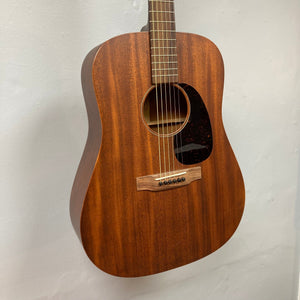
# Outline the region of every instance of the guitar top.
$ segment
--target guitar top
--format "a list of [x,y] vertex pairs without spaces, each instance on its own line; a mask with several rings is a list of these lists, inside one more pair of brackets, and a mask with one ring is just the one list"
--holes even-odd
[[73,185],[70,204],[70,213],[73,226],[89,258],[98,268],[112,275],[127,277],[145,276],[168,270],[193,262],[210,254],[226,243],[235,231],[241,219],[244,209],[245,193],[242,175],[224,129],[222,119],[222,100],[224,80],[224,66],[220,52],[211,41],[199,35],[176,32],[174,0],[149,0],[149,31],[121,35],[110,40],[93,49],[87,56],[82,66],[82,84],[89,122],[89,130],[85,149]]

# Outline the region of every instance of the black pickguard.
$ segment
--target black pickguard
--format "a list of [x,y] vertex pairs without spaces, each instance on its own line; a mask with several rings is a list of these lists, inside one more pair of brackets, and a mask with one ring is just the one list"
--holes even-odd
[[176,157],[179,162],[186,165],[190,165],[199,163],[207,159],[210,155],[212,151],[213,146],[213,142],[212,131],[209,116],[206,108],[201,97],[197,91],[192,87],[186,84],[180,84],[187,94],[189,98],[191,109],[190,117],[188,122],[181,132],[174,136],[174,148]]

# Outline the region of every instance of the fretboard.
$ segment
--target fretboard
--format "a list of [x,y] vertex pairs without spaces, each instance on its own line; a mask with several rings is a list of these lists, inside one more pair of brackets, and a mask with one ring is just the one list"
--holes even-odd
[[168,83],[174,83],[178,82],[178,69],[177,62],[176,39],[174,0],[149,0],[149,14],[151,58],[152,82],[153,84]]

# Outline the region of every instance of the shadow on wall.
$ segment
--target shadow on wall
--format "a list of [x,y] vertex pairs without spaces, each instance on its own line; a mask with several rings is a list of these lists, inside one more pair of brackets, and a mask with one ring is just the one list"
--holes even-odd
[[[86,138],[87,130],[87,123],[82,114],[82,108],[78,106],[71,107],[60,101],[61,105],[56,105],[57,100],[48,99],[46,103],[51,103],[44,112],[39,112],[32,128],[24,138],[27,146],[20,150],[19,163],[20,172],[15,176],[21,176],[15,180],[22,183],[26,190],[17,190],[21,211],[15,213],[22,218],[21,228],[16,233],[16,245],[20,250],[18,269],[14,274],[13,282],[19,282],[26,281],[26,277],[32,274],[36,277],[45,278],[59,273],[66,257],[64,239],[68,239],[70,234],[74,234],[69,215],[69,198],[73,180]],[[24,211],[24,202],[28,203]]]

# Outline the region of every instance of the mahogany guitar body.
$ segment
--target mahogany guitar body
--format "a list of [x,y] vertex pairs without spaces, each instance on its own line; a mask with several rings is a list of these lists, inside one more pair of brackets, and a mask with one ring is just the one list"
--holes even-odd
[[[224,77],[223,59],[216,46],[206,38],[193,34],[177,33],[178,79],[180,83],[190,86],[199,93],[208,113],[213,141],[211,152],[202,162],[190,165],[183,165],[175,158],[176,169],[201,167],[201,178],[186,185],[161,191],[137,191],[137,178],[159,173],[157,136],[148,129],[142,117],[143,99],[152,85],[151,80],[149,37],[147,32],[122,35],[112,39],[91,51],[84,62],[82,72],[82,81],[89,122],[89,133],[83,156],[78,169],[72,191],[70,208],[72,223],[88,256],[97,267],[110,274],[125,277],[134,277],[152,274],[175,268],[190,263],[208,255],[222,246],[234,233],[241,219],[243,212],[245,195],[243,179],[237,162],[225,133],[222,121],[222,100]],[[197,120],[197,113],[193,113],[193,118]]]

